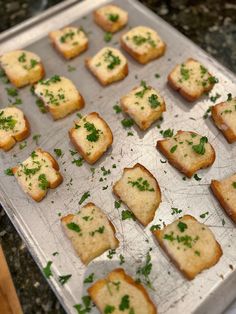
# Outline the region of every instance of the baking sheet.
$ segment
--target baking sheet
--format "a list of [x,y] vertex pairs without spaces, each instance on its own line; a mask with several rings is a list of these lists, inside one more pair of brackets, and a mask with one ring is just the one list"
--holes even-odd
[[[107,87],[101,87],[94,77],[85,69],[84,59],[92,55],[107,44],[103,40],[103,31],[93,23],[91,12],[94,8],[110,1],[103,0],[99,1],[88,0],[79,4],[69,0],[55,12],[51,9],[48,13],[27,23],[27,27],[19,27],[9,33],[0,36],[0,53],[13,49],[24,47],[39,54],[43,61],[47,77],[56,74],[66,76],[73,81],[86,100],[86,107],[81,111],[82,115],[96,110],[111,126],[114,136],[113,147],[95,164],[95,172],[93,176],[89,164],[78,167],[72,163],[73,158],[68,150],[75,148],[69,142],[68,132],[76,113],[58,121],[53,121],[49,114],[41,114],[28,87],[21,89],[19,93],[23,101],[21,107],[31,123],[31,135],[27,141],[27,146],[21,150],[18,143],[9,153],[1,153],[0,195],[2,205],[17,229],[27,244],[34,258],[41,268],[45,266],[49,260],[53,261],[52,267],[53,275],[49,282],[67,312],[75,313],[73,305],[81,302],[81,296],[87,293],[83,281],[90,273],[95,272],[95,279],[101,278],[114,268],[119,267],[119,254],[124,255],[126,263],[121,266],[136,279],[136,269],[144,263],[147,251],[152,248],[151,255],[153,267],[150,277],[155,290],[147,290],[161,313],[220,313],[235,298],[236,271],[236,234],[235,227],[214,198],[209,189],[209,183],[212,178],[220,179],[236,171],[236,144],[229,145],[210,119],[205,120],[201,117],[212,103],[207,96],[192,104],[188,103],[166,85],[166,78],[173,66],[189,57],[196,58],[208,67],[211,73],[220,80],[209,95],[221,94],[219,101],[226,99],[228,93],[236,94],[235,76],[231,73],[160,18],[135,1],[113,1],[129,11],[129,22],[126,28],[114,35],[110,45],[119,48],[119,36],[130,28],[142,24],[156,29],[168,46],[165,56],[144,66],[137,63],[125,53],[129,64],[129,75],[125,80]],[[216,266],[204,272],[190,282],[184,279],[157,244],[149,231],[149,227],[153,224],[169,223],[180,216],[171,214],[171,207],[182,209],[181,215],[189,213],[209,226],[222,246],[223,256]],[[107,258],[107,252],[95,259],[87,268],[83,266],[61,229],[59,216],[78,211],[80,207],[78,202],[85,191],[90,191],[90,196],[86,201],[91,201],[104,210],[115,226],[120,245],[112,259]],[[112,194],[112,184],[121,176],[123,168],[131,166],[138,162],[148,168],[157,179],[162,190],[162,202],[152,223],[146,228],[131,220],[121,221],[121,210],[126,209],[123,204],[120,209],[115,209],[114,204],[115,198]],[[192,179],[183,180],[183,175],[167,163],[160,163],[164,158],[155,148],[157,139],[161,138],[157,124],[163,129],[169,128],[191,130],[207,136],[216,151],[216,161],[212,167],[197,173],[203,179],[199,181]],[[51,190],[42,202],[36,203],[24,194],[13,177],[6,177],[2,171],[24,160],[37,147],[32,138],[34,134],[41,134],[38,145],[50,153],[55,148],[61,148],[64,154],[58,161],[64,181],[57,189]],[[142,79],[160,91],[167,104],[167,111],[162,122],[158,122],[146,132],[141,132],[135,125],[131,130],[134,136],[127,136],[127,131],[121,126],[122,114],[117,115],[112,108],[121,97],[139,84]],[[52,48],[47,37],[48,31],[68,24],[82,26],[88,34],[90,47],[87,52],[71,61],[66,61]],[[2,108],[8,104],[5,86],[0,83],[0,102]],[[62,287],[58,280],[58,275],[72,274],[72,278]],[[100,182],[103,167],[112,170],[106,181]],[[209,211],[209,215],[204,219],[199,218],[199,214]],[[68,73],[68,65],[76,67],[76,71]],[[155,73],[160,74],[160,79],[155,78]],[[94,307],[91,313],[99,313]],[[56,251],[60,254],[55,256],[51,255]],[[108,185],[107,190],[102,189]],[[111,167],[116,163],[116,168]],[[224,227],[221,220],[225,221]]]

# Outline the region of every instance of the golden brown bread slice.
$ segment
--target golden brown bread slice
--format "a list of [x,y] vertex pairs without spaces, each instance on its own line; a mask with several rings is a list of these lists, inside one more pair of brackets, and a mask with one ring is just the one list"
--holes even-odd
[[153,219],[155,215],[156,209],[158,208],[161,201],[161,192],[158,183],[153,175],[141,164],[138,163],[131,168],[124,168],[123,174],[120,180],[115,183],[113,187],[113,191],[115,195],[119,197],[129,208],[134,214],[137,219],[145,226],[149,224]]
[[123,54],[117,49],[110,47],[103,47],[97,54],[91,58],[86,59],[85,63],[87,67],[91,72],[99,81],[103,85],[105,86],[117,81],[122,80],[128,75],[128,66],[127,61]]
[[212,116],[213,119],[216,125],[222,132],[229,143],[232,143],[236,141],[236,97],[216,105],[211,108]]
[[135,60],[142,64],[145,64],[152,60],[156,59],[162,56],[165,52],[166,46],[158,34],[152,29],[148,27],[143,26],[139,26],[133,28],[124,34],[122,36],[120,41],[122,48],[126,50]]
[[44,75],[45,71],[39,56],[32,52],[24,50],[16,50],[4,54],[0,56],[0,64],[7,76],[11,83],[17,87],[22,87],[29,84],[33,84],[40,80]]
[[88,46],[88,39],[85,34],[82,28],[80,27],[68,26],[58,30],[56,30],[49,33],[49,37],[52,43],[55,47],[66,59],[70,59],[75,57],[79,55],[86,50],[87,50]]
[[122,110],[130,116],[143,131],[150,127],[152,123],[153,123],[161,117],[163,112],[166,111],[166,108],[164,100],[160,95],[153,87],[147,86],[145,81],[142,81],[140,86],[135,88],[130,92],[126,95],[122,97],[120,101]]
[[93,12],[93,17],[96,24],[106,31],[109,32],[113,33],[118,31],[126,25],[128,21],[128,12],[115,5],[109,5],[111,4],[101,7]]
[[214,84],[218,82],[218,80],[208,72],[208,71],[201,63],[196,60],[190,58],[183,63],[176,66],[168,76],[168,82],[173,89],[177,91],[187,100],[191,102],[196,100],[202,96],[205,93],[209,91],[213,88]]
[[214,149],[208,141],[207,137],[198,134],[194,132],[188,131],[183,131],[179,130],[173,137],[168,139],[158,140],[156,146],[159,151],[167,158],[170,164],[171,164],[181,172],[183,172],[186,176],[191,177],[197,170],[208,167],[214,163],[215,159],[215,153]]
[[90,296],[97,307],[102,314],[112,313],[115,314],[121,314],[125,313],[130,314],[157,314],[157,310],[155,306],[144,287],[140,284],[133,280],[130,276],[126,274],[124,270],[120,268],[118,268],[109,273],[107,277],[99,280],[92,285],[88,290]]
[[45,106],[51,114],[54,120],[60,119],[75,111],[80,109],[84,107],[84,99],[75,86],[70,80],[61,76],[55,75],[48,79],[39,81],[35,86],[34,92],[43,102]]
[[30,156],[18,166],[11,168],[14,174],[24,192],[28,194],[37,202],[41,201],[46,195],[49,188],[56,188],[63,181],[63,177],[61,175],[59,171],[59,167],[57,161],[47,152],[39,148],[32,152]]
[[189,215],[184,215],[183,217],[166,226],[161,230],[155,230],[153,233],[157,239],[160,245],[185,276],[190,280],[194,279],[196,275],[200,273],[200,272],[213,266],[218,262],[223,253],[220,244],[216,241],[214,236],[210,229],[204,224],[200,223],[193,217]]
[[76,149],[88,163],[93,164],[103,155],[112,144],[113,140],[112,132],[107,123],[102,119],[98,113],[93,112],[74,122],[74,127],[69,130],[69,134],[70,138]]
[[220,181],[216,180],[212,180],[211,183],[211,188],[214,194],[223,208],[231,219],[236,223],[236,174],[234,174]]
[[68,238],[70,239],[75,250],[79,256],[82,262],[86,265],[95,258],[99,256],[109,249],[115,249],[119,246],[119,242],[115,236],[116,231],[114,227],[102,210],[96,206],[92,203],[87,203],[76,215],[70,214],[61,218],[61,222],[64,230]]
[[6,108],[0,109],[0,149],[7,151],[13,147],[16,143],[16,142],[21,141],[28,137],[30,134],[30,126],[28,121],[24,114],[20,109],[13,107],[8,107]]

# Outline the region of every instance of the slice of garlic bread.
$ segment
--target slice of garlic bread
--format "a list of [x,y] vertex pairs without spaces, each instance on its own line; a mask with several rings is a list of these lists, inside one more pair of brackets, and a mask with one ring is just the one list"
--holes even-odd
[[93,12],[94,21],[105,31],[113,33],[118,31],[126,25],[128,21],[128,12],[115,5],[109,5],[111,4],[101,7]]
[[171,87],[175,90],[179,92],[185,99],[191,102],[196,100],[200,98],[204,93],[209,92],[213,88],[214,84],[218,82],[218,80],[208,72],[207,68],[200,63],[196,60],[190,58],[181,64],[176,66],[168,76],[168,82]]
[[80,109],[84,107],[84,99],[75,86],[70,80],[61,76],[55,75],[48,79],[39,81],[35,86],[34,93],[43,101],[44,105],[50,112],[54,120],[60,119],[75,111]]
[[93,112],[74,122],[74,127],[69,130],[69,135],[72,142],[76,148],[81,155],[88,163],[93,164],[103,155],[112,144],[113,140],[112,132],[107,123],[102,119],[98,113]]
[[140,86],[135,88],[130,92],[126,95],[122,97],[120,101],[122,110],[130,116],[135,122],[141,130],[145,130],[151,126],[151,124],[161,118],[163,112],[166,111],[166,108],[164,100],[157,91],[153,88],[147,85],[145,81],[142,81]]
[[158,183],[155,178],[145,167],[138,163],[131,168],[125,168],[122,175],[121,179],[114,184],[113,189],[114,194],[120,198],[129,208],[133,213],[138,220],[145,226],[149,224],[153,219],[155,215],[156,209],[158,208],[161,201],[161,192]]
[[128,52],[135,60],[142,64],[145,64],[151,61],[160,57],[165,53],[166,45],[157,33],[156,31],[148,27],[142,26],[137,27],[133,28],[121,36],[121,44],[122,48]]
[[161,230],[155,230],[153,233],[157,239],[160,245],[185,276],[190,280],[194,279],[196,275],[200,273],[200,272],[213,266],[217,263],[222,255],[222,250],[219,243],[216,240],[210,229],[205,225],[199,222],[193,217],[189,215],[184,215],[183,217],[168,225]]
[[115,236],[116,231],[114,227],[100,208],[99,208],[92,203],[87,203],[76,215],[70,214],[61,218],[61,222],[64,230],[67,236],[70,240],[75,250],[79,256],[82,262],[86,265],[98,256],[99,256],[109,249],[115,249],[119,246],[119,242]]
[[216,180],[212,180],[211,183],[211,188],[214,194],[223,208],[231,219],[236,223],[236,174],[234,174],[220,181]]
[[130,314],[157,314],[156,307],[150,298],[147,292],[143,286],[135,281],[120,268],[118,268],[109,273],[107,277],[99,280],[92,285],[88,290],[88,292],[93,301],[101,313],[108,314],[106,313],[123,314],[125,313]]
[[48,188],[56,188],[63,180],[63,179],[59,171],[59,167],[57,161],[47,152],[39,148],[31,153],[30,157],[23,161],[20,165],[13,168],[12,170],[22,189],[26,193],[36,201],[38,202],[42,200],[46,196]]
[[214,149],[208,141],[207,137],[198,134],[194,132],[188,131],[182,131],[180,130],[171,138],[160,140],[158,140],[156,146],[159,151],[167,158],[170,164],[171,164],[181,172],[185,174],[186,176],[191,177],[197,170],[211,166],[215,160],[215,153]]
[[67,26],[59,30],[56,30],[49,33],[49,37],[53,45],[64,57],[64,58],[69,59],[73,58],[79,55],[86,50],[87,50],[88,46],[88,39],[84,32],[82,28],[80,27]]
[[117,81],[122,80],[128,75],[128,66],[127,61],[123,54],[118,50],[114,48],[110,47],[103,47],[97,54],[91,58],[86,59],[85,63],[87,67],[91,72],[99,81],[103,85],[105,86]]
[[2,149],[6,151],[10,150],[16,143],[16,142],[21,141],[28,137],[30,134],[30,126],[28,121],[24,115],[24,114],[20,109],[13,107],[8,107],[6,108],[0,109],[0,149]]
[[17,87],[22,87],[29,84],[33,84],[43,78],[45,72],[40,57],[34,53],[29,51],[23,50],[16,50],[4,54],[0,56],[0,64],[12,84]]
[[211,108],[212,116],[213,119],[216,125],[221,131],[229,143],[232,143],[236,141],[236,98],[231,98],[230,96],[230,99],[224,102],[220,103],[216,105]]

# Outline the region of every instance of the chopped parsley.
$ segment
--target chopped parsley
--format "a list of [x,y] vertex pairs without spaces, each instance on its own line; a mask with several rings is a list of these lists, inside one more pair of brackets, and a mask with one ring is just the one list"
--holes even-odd
[[82,157],[81,157],[77,159],[73,159],[72,164],[74,164],[79,167],[81,167],[83,165],[83,161],[84,161]]
[[134,215],[131,211],[127,210],[123,210],[122,213],[122,220],[131,219],[136,220],[135,216]]
[[154,188],[150,187],[150,185],[148,181],[141,177],[139,178],[135,181],[127,181],[129,182],[127,183],[132,185],[132,187],[136,187],[138,190],[143,191],[147,191],[154,192]]
[[202,219],[206,218],[207,215],[209,215],[209,212],[208,211],[200,215],[200,218],[204,218]]
[[148,287],[153,288],[149,277],[150,274],[152,269],[151,256],[149,252],[148,252],[146,256],[145,264],[142,266],[141,266],[138,268],[136,273],[144,277],[144,282]]
[[199,237],[197,235],[194,239],[190,236],[189,235],[181,236],[174,237],[174,233],[172,230],[170,234],[164,234],[164,239],[172,242],[175,241],[179,242],[177,243],[181,243],[185,246],[189,248],[193,248],[191,247],[198,241]]
[[164,138],[171,137],[173,137],[174,131],[174,129],[171,129],[169,128],[163,131],[162,129],[160,132]]
[[188,228],[186,223],[185,223],[181,221],[179,221],[177,225],[177,226],[180,231],[180,232],[184,232],[186,228],[187,229]]
[[56,148],[54,149],[54,153],[55,153],[57,157],[61,157],[62,155],[62,150],[58,148]]
[[87,313],[91,311],[91,298],[88,296],[83,296],[82,299],[82,303],[84,304],[76,304],[73,306],[77,311],[78,314],[83,314]]
[[79,206],[80,205],[89,197],[90,197],[90,192],[88,191],[84,193],[81,198],[79,202]]
[[60,37],[60,42],[63,43],[64,43],[69,40],[73,40],[74,36],[75,36],[75,32],[71,31],[69,31],[69,32]]
[[159,102],[158,97],[156,94],[152,94],[149,98],[148,96],[148,100],[151,107],[153,109],[158,108],[156,107],[160,106],[161,103]]
[[45,108],[44,104],[42,100],[38,98],[37,100],[36,98],[36,104],[40,110],[42,114],[43,113],[46,113],[47,111],[46,106]]
[[8,88],[6,88],[7,94],[12,97],[14,97],[18,96],[18,90],[16,88],[10,87]]
[[38,178],[39,184],[38,183],[39,188],[43,189],[41,190],[45,190],[49,187],[49,183],[47,179],[45,174],[40,174]]
[[205,154],[205,148],[204,146],[207,142],[208,144],[208,138],[206,137],[201,137],[200,142],[198,145],[193,145],[192,148],[194,151],[195,152],[198,154],[203,155]]
[[114,204],[115,208],[117,209],[121,207],[121,201],[115,201]]
[[133,126],[134,122],[133,119],[126,118],[121,121],[122,126],[126,128],[131,128],[129,127]]
[[196,181],[200,181],[202,178],[197,175],[199,174],[194,174],[194,178]]
[[41,136],[40,134],[36,134],[34,135],[33,136],[33,140],[35,141],[36,145],[38,145],[38,141]]
[[43,272],[47,279],[48,278],[51,276],[52,276],[51,265],[52,265],[52,261],[48,261],[46,267],[43,268]]
[[97,229],[91,232],[90,233],[91,236],[94,236],[96,232],[97,233],[103,234],[104,233],[105,227],[103,226],[101,227],[100,227]]
[[135,93],[135,96],[141,98],[145,97],[144,96],[144,95],[149,88],[148,87],[146,84],[146,83],[143,79],[141,82],[141,87],[142,87],[144,88],[140,91]]
[[150,32],[147,32],[147,37],[146,37],[139,35],[135,35],[132,37],[132,41],[133,41],[135,45],[140,46],[146,43],[150,45],[150,46],[154,48],[155,46],[156,48],[156,44],[155,42],[151,37],[151,36]]
[[120,113],[121,111],[122,113],[122,110],[120,106],[116,105],[114,105],[113,108],[116,114]]
[[25,141],[19,145],[20,150],[24,149],[27,145],[27,142]]
[[202,78],[207,72],[207,69],[202,65],[200,65],[200,70]]
[[108,63],[107,68],[111,70],[112,70],[118,65],[120,65],[121,61],[119,57],[114,55],[112,51],[110,50],[108,50],[105,54],[104,60]]
[[119,310],[124,311],[127,309],[129,309],[129,305],[130,305],[129,301],[129,297],[128,295],[124,295],[121,300],[120,304],[119,305]]
[[160,230],[161,229],[161,225],[159,224],[155,224],[157,225],[153,225],[150,227],[150,231]]
[[67,228],[78,233],[81,233],[81,229],[79,225],[76,223],[72,222],[67,224]]
[[119,19],[119,15],[118,14],[114,14],[110,13],[109,15],[108,13],[108,19],[113,22],[115,22]]
[[111,173],[110,169],[106,169],[103,165],[103,167],[101,167],[101,171],[103,172],[103,176],[107,176],[107,175],[111,174]]
[[68,64],[67,68],[68,72],[71,72],[76,71],[76,67],[74,67],[69,64]]
[[94,124],[89,122],[86,122],[84,125],[84,127],[89,133],[86,138],[87,138],[87,140],[91,142],[95,142],[98,141],[99,137],[99,134],[101,131],[97,129],[96,128]]
[[22,63],[26,62],[26,54],[24,52],[18,57],[18,61]]
[[231,101],[232,99],[232,95],[233,94],[229,93],[227,95],[227,101]]
[[12,168],[8,168],[4,170],[4,173],[9,176],[14,176],[14,174]]
[[107,258],[108,256],[109,260],[110,258],[111,260],[116,253],[116,250],[114,249],[110,249],[108,252]]
[[104,41],[106,42],[110,42],[111,41],[113,36],[111,32],[105,32],[104,35]]
[[221,97],[221,95],[217,93],[216,94],[215,96],[211,96],[210,99],[213,103],[215,103],[217,99]]
[[5,111],[1,111],[0,114],[0,129],[3,130],[7,131],[9,130],[13,130],[17,122],[18,121],[12,118],[14,117],[10,116],[5,117],[3,116],[4,112]]
[[160,74],[156,73],[155,76],[155,78],[160,78]]
[[49,85],[62,81],[61,80],[61,79],[59,75],[55,75],[50,78],[46,80],[41,80],[38,82],[42,85],[50,86]]
[[171,211],[172,209],[171,215],[178,214],[179,214],[183,211],[177,208],[173,208],[172,206]]
[[236,190],[236,182],[233,182],[232,184],[233,188],[235,188]]
[[181,64],[180,73],[183,80],[188,80],[190,77],[190,73],[189,69],[186,68],[184,64]]
[[70,274],[66,275],[59,276],[59,281],[61,284],[62,285],[63,285],[73,276]]
[[215,76],[211,76],[208,78],[208,82],[211,84],[215,84],[219,82],[218,78],[214,77]]
[[84,279],[84,283],[92,283],[94,280],[94,273],[91,273],[89,276]]
[[173,153],[175,152],[178,146],[179,145],[175,145],[171,147],[170,152]]
[[119,264],[121,265],[125,263],[125,259],[123,255],[121,253],[119,256],[120,261]]
[[207,119],[211,111],[212,106],[209,106],[209,107],[206,111],[203,116],[204,119]]

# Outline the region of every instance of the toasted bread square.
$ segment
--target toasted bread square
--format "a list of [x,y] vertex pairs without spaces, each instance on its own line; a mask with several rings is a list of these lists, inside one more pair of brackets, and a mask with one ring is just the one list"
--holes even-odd
[[157,33],[152,29],[148,27],[142,26],[137,27],[133,28],[126,33],[122,35],[121,40],[121,44],[122,48],[126,50],[135,60],[142,64],[145,64],[149,62],[162,56],[165,52],[166,45],[165,44]]
[[103,47],[94,57],[86,59],[85,63],[87,67],[91,72],[99,81],[103,85],[105,86],[117,81],[122,80],[128,75],[128,65],[126,59],[120,51],[114,48],[110,47]]
[[215,153],[214,149],[208,141],[207,137],[198,134],[194,132],[188,131],[183,131],[179,130],[172,138],[162,140],[158,140],[156,146],[159,151],[167,158],[170,164],[171,164],[181,172],[185,174],[187,177],[191,177],[194,173],[200,169],[209,167],[214,163],[215,159]]
[[66,59],[70,59],[75,57],[79,55],[88,48],[88,39],[85,34],[82,28],[70,26],[63,28],[59,30],[53,31],[49,33],[49,37],[52,43],[55,47]]
[[168,82],[171,87],[175,90],[179,92],[185,99],[191,102],[196,100],[200,98],[203,94],[211,90],[217,81],[217,79],[211,75],[205,67],[201,63],[196,60],[190,58],[182,64],[176,66],[173,70],[168,76]]
[[[122,268],[118,268],[109,273],[107,277],[99,280],[92,285],[87,291],[101,313],[112,313],[119,314],[126,313],[133,314],[131,313],[140,314],[156,314],[157,312],[156,308],[149,296],[147,292],[143,286],[135,281],[129,276],[125,272]],[[123,306],[125,302],[126,306]]]
[[17,87],[22,87],[29,84],[33,84],[43,78],[45,72],[40,57],[34,53],[29,51],[21,50],[15,50],[17,51],[12,51],[4,54],[0,56],[0,64],[12,84]]
[[101,7],[93,12],[94,21],[104,30],[108,32],[114,33],[118,31],[126,25],[128,21],[128,12],[125,11],[119,7],[115,5],[108,5]]
[[115,183],[113,187],[113,191],[115,195],[119,197],[129,208],[134,214],[137,219],[145,226],[149,224],[153,219],[155,215],[156,209],[158,208],[161,201],[161,192],[158,183],[155,178],[145,167],[138,163],[134,167],[130,168],[124,168],[123,174],[120,180]]
[[75,250],[79,256],[82,262],[86,265],[90,262],[95,258],[99,256],[109,249],[115,249],[119,246],[119,242],[115,236],[116,231],[114,227],[100,208],[99,208],[92,203],[87,203],[76,215],[70,214],[60,219],[64,230],[67,236],[70,240]]
[[213,266],[217,263],[222,255],[222,250],[220,245],[216,240],[210,229],[205,225],[199,222],[193,217],[189,215],[184,215],[183,217],[168,225],[161,230],[155,230],[153,233],[157,239],[160,245],[185,276],[190,280],[194,279],[196,275],[200,273],[200,272]]
[[234,98],[221,103],[220,103],[216,105],[211,108],[212,116],[213,119],[216,125],[222,132],[229,143],[232,143],[236,141],[236,98]]
[[30,156],[18,166],[17,166],[12,169],[15,176],[24,192],[26,193],[36,201],[38,202],[42,200],[46,196],[48,188],[56,188],[63,181],[63,177],[61,175],[59,171],[59,167],[57,161],[47,152],[39,148],[32,152]]
[[107,150],[112,144],[113,140],[113,135],[111,130],[106,122],[100,117],[98,113],[92,112],[86,116],[74,122],[74,127],[69,130],[69,135],[72,142],[77,150],[86,161],[90,164],[94,164]]
[[236,223],[236,172],[235,174],[220,181],[216,180],[212,180],[211,183],[211,188],[214,194],[223,208],[231,219]]
[[145,81],[141,81],[141,86],[135,88],[125,96],[122,97],[120,101],[122,110],[130,116],[134,120],[141,130],[145,130],[150,127],[152,123],[153,123],[161,117],[163,112],[166,111],[166,108],[164,100],[160,95],[155,89],[151,87],[146,85]]
[[8,107],[6,108],[0,109],[0,149],[2,149],[6,151],[10,150],[16,143],[16,142],[21,141],[28,137],[30,133],[30,126],[24,114],[20,109],[13,107]]
[[43,101],[44,105],[50,112],[54,120],[60,119],[75,111],[80,109],[84,107],[84,99],[75,86],[70,80],[61,76],[55,75],[48,79],[39,81],[35,86],[34,93]]

